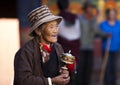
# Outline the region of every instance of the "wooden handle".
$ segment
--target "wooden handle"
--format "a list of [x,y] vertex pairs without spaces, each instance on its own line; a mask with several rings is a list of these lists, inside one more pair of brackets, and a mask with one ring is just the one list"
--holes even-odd
[[101,67],[100,77],[98,85],[103,85],[103,83],[105,72],[107,65],[109,53],[109,51],[111,40],[112,39],[108,38],[107,43],[107,44],[104,56],[103,59],[104,57],[103,61],[102,68]]

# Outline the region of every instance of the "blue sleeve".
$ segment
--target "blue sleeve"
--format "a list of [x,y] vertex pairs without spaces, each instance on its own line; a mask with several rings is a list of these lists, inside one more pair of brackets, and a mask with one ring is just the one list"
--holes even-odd
[[101,32],[102,30],[105,34],[110,33],[111,33],[111,29],[110,31],[109,26],[107,22],[108,21],[103,21],[100,25]]
[[101,25],[99,26],[101,31],[104,32],[105,32],[105,25],[104,24],[106,23],[103,22],[99,24]]

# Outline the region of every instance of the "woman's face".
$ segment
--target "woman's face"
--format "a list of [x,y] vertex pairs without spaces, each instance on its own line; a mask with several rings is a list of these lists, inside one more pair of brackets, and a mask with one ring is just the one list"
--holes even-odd
[[57,38],[59,30],[59,29],[57,21],[50,21],[52,22],[45,23],[42,30],[41,31],[41,38],[47,43],[53,43],[57,42]]

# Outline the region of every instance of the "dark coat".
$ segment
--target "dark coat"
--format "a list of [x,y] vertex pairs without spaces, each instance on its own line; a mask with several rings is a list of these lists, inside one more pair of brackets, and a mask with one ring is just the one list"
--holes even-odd
[[[41,65],[40,56],[40,51],[39,46],[40,46],[38,37],[35,38],[31,40],[16,53],[14,63],[14,85],[49,85],[48,83],[48,79],[43,76],[43,73]],[[60,56],[63,52],[63,50],[60,44],[56,43],[52,44],[54,45],[57,55],[59,64],[59,69],[60,67]]]

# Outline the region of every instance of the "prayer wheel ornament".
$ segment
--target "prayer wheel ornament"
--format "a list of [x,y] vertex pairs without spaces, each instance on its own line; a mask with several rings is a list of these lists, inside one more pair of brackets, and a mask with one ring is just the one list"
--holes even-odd
[[73,64],[75,62],[75,58],[71,53],[71,51],[67,52],[69,53],[63,53],[60,58],[61,60],[64,64],[65,65],[61,67],[62,69],[67,70],[68,69],[67,66],[69,64]]

